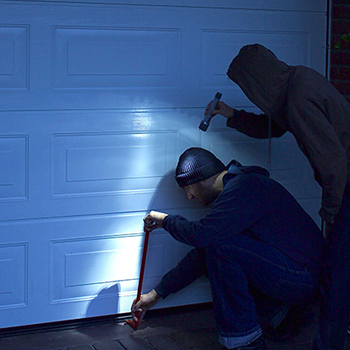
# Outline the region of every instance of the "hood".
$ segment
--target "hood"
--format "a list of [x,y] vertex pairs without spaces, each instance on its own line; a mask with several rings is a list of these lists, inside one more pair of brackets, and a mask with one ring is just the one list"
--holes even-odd
[[238,55],[234,58],[229,67],[227,74],[231,80],[239,86],[251,102],[261,109],[265,114],[271,117],[277,113],[284,103],[288,86],[288,83],[293,71],[294,67],[288,65],[277,58],[273,52],[259,44],[243,46]]
[[235,176],[235,175],[242,174],[255,173],[268,177],[270,176],[269,172],[266,169],[259,166],[242,166],[238,161],[234,160],[232,160],[226,167],[226,168],[228,172],[227,174]]

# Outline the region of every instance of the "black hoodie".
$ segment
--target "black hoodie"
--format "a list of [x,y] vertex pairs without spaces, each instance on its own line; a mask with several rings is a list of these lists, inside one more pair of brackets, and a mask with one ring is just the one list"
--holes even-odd
[[[315,173],[315,178],[324,190],[320,215],[326,222],[331,223],[339,210],[346,184],[350,182],[350,105],[325,77],[310,68],[302,66],[290,66],[279,60],[270,50],[259,44],[243,46],[230,65],[227,73],[230,79],[237,84],[251,101],[265,113],[259,115],[242,111],[234,110],[234,116],[227,121],[227,125],[249,136],[259,138],[278,137],[288,131],[293,134],[300,148],[308,159]],[[269,131],[269,118],[272,126]]]

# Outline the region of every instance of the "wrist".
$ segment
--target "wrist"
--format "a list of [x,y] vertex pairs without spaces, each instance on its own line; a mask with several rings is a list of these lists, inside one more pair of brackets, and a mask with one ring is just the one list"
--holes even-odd
[[154,289],[149,292],[149,295],[151,302],[152,300],[150,307],[154,306],[158,302],[161,297],[161,295]]
[[154,220],[156,223],[162,227],[163,227],[163,223],[165,219],[168,215],[169,214],[158,212],[155,215]]
[[161,296],[154,288],[150,293],[151,293],[153,297],[157,300],[159,300]]
[[232,107],[230,115],[226,118],[228,119],[233,119],[234,117],[234,110]]
[[169,214],[163,214],[161,219],[161,223],[163,227],[163,223],[165,219],[168,215]]

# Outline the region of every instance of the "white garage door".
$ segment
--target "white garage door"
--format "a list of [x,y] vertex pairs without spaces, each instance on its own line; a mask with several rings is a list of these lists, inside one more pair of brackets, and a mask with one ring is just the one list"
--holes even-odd
[[[173,172],[179,155],[189,146],[201,146],[211,150],[226,163],[235,158],[245,164],[255,164],[270,168],[273,177],[283,183],[316,219],[320,193],[313,180],[310,168],[290,135],[271,142],[251,139],[225,127],[224,118],[215,117],[207,133],[197,130],[205,106],[218,90],[222,92],[224,101],[239,108],[253,108],[241,92],[226,76],[227,67],[242,45],[258,42],[267,46],[288,63],[306,65],[324,73],[326,63],[326,0],[312,1],[189,0],[139,1],[134,6],[132,1],[29,1],[0,1],[0,309],[0,328],[128,312],[137,289],[142,241],[142,218],[149,209],[156,209],[195,218],[205,213],[195,204],[188,201],[184,193],[174,185]],[[176,264],[189,248],[178,243],[162,230],[151,235],[144,286],[146,292],[157,283],[163,274]],[[209,284],[204,278],[186,290],[160,303],[158,307],[210,301]]]

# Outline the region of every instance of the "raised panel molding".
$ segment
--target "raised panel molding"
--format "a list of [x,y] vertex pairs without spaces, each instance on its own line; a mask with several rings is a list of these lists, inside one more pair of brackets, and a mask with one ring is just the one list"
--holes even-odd
[[54,89],[66,90],[77,89],[87,90],[96,89],[140,89],[178,88],[180,73],[180,31],[176,29],[148,29],[142,28],[138,29],[130,28],[125,29],[119,28],[63,28],[55,27],[54,32]]
[[0,136],[0,162],[1,166],[0,173],[0,201],[7,200],[19,200],[28,199],[28,181],[29,183],[28,174],[28,147],[29,135],[8,135],[6,136]]
[[26,243],[15,243],[13,244],[6,244],[0,245],[0,309],[24,307],[28,304],[28,283],[27,268],[28,270],[27,252],[28,248]]
[[203,48],[202,57],[202,89],[208,89],[210,88],[240,92],[240,88],[230,80],[227,77],[226,73],[232,60],[239,52],[243,45],[259,43],[265,46],[274,52],[278,58],[292,65],[302,65],[309,66],[311,61],[310,56],[310,32],[275,31],[255,30],[240,31],[224,30],[203,30],[202,35]]
[[174,166],[173,159],[176,150],[177,132],[127,133],[59,134],[52,135],[52,166],[51,183],[53,196],[68,196],[105,194],[107,193],[124,194],[154,190],[165,173]]
[[0,26],[0,53],[1,51],[0,60],[0,91],[4,92],[5,91],[27,90],[29,86],[29,26]]
[[[109,295],[108,297],[116,298],[120,295],[134,294],[135,289],[137,289],[142,252],[143,240],[143,234],[128,234],[128,235],[74,239],[70,239],[51,242],[51,303],[62,303],[83,300],[90,300],[96,297],[100,290],[107,287],[117,292]],[[150,240],[147,264],[148,268],[145,275],[146,289],[147,287],[147,279],[160,279],[164,273],[164,241],[161,236],[157,243]]]

